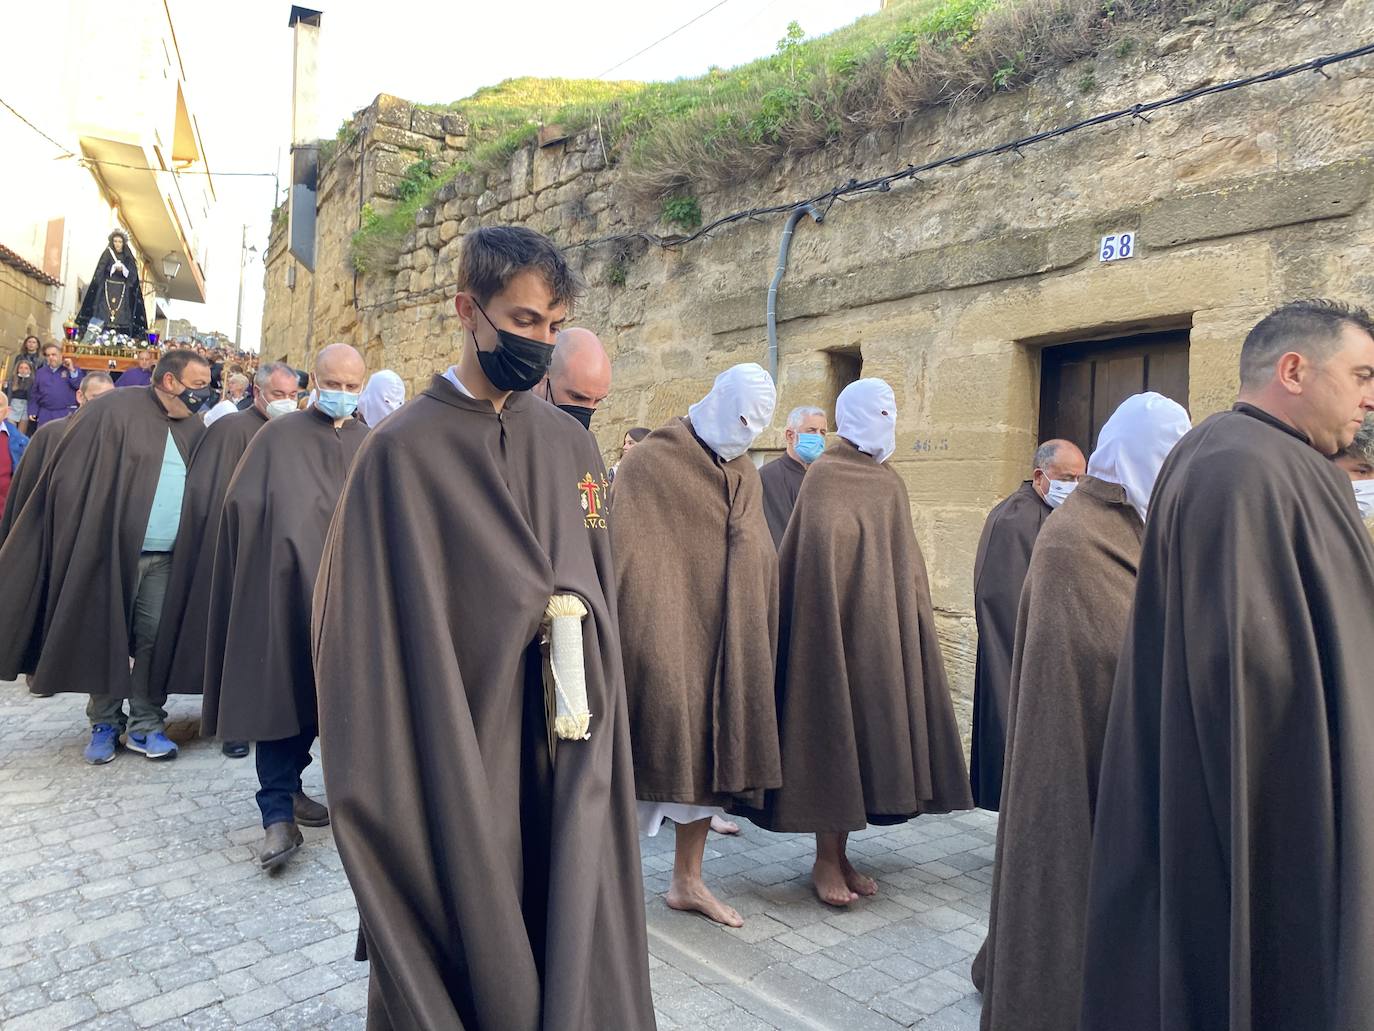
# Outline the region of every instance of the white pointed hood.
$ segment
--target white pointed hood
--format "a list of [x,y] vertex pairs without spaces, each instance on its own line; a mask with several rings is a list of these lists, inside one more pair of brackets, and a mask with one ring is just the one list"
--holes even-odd
[[730,461],[743,455],[771,422],[776,404],[776,390],[769,374],[757,363],[744,363],[726,370],[717,376],[709,393],[700,401],[690,406],[688,413],[694,432],[724,461]]
[[1123,485],[1130,503],[1144,521],[1153,488],[1163,462],[1175,445],[1191,428],[1188,413],[1181,405],[1155,392],[1145,392],[1128,398],[1120,405],[1100,431],[1097,447],[1088,462],[1087,473],[1102,480]]
[[844,388],[836,402],[837,433],[861,451],[872,456],[880,463],[886,462],[896,450],[896,421],[897,415],[894,392],[886,381],[876,378],[866,378],[857,381]]

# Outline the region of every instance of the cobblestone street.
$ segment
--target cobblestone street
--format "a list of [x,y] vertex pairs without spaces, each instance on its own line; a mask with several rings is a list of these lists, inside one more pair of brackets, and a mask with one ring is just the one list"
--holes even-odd
[[[30,699],[19,685],[0,684],[0,981],[0,1025],[8,1031],[150,1028],[362,1028],[368,968],[352,959],[357,924],[354,903],[328,831],[305,829],[306,846],[280,876],[269,878],[258,870],[252,850],[260,838],[252,760],[225,760],[215,743],[195,739],[199,699],[172,699],[169,733],[184,749],[174,763],[154,763],[124,749],[107,767],[88,767],[80,757],[87,736],[81,696]],[[672,828],[643,843],[652,977],[660,1028],[767,1029],[976,1029],[980,1004],[968,979],[968,964],[984,935],[995,827],[991,814],[976,812],[869,830],[850,839],[851,857],[880,882],[880,895],[838,912],[816,902],[809,883],[811,838],[768,834],[746,823],[740,838],[710,837],[705,867],[709,884],[747,918],[738,932],[666,908],[661,898],[672,865]],[[306,773],[307,792],[323,794],[318,762]]]

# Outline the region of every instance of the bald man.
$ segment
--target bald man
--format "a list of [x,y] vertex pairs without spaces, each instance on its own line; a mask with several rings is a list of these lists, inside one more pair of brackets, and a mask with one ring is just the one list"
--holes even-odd
[[1053,439],[1040,444],[1033,457],[1033,476],[991,510],[980,540],[974,569],[977,642],[970,778],[976,806],[997,812],[1000,808],[1013,645],[1019,602],[1035,542],[1046,517],[1067,497],[1087,468],[1082,451],[1069,440]]
[[597,336],[589,330],[581,328],[568,328],[557,334],[552,362],[544,380],[536,389],[536,393],[569,414],[589,430],[592,416],[609,394],[612,375],[610,359]]
[[202,734],[222,736],[226,741],[255,741],[259,790],[256,795],[266,836],[258,858],[265,871],[281,866],[304,842],[297,825],[324,826],[330,821],[326,807],[304,794],[300,775],[309,764],[318,725],[316,690],[311,654],[311,601],[327,530],[353,457],[369,430],[353,416],[367,374],[362,356],[348,344],[333,344],[321,350],[314,367],[315,402],[305,410],[283,415],[259,429],[246,449],[224,497],[211,580],[205,670]]

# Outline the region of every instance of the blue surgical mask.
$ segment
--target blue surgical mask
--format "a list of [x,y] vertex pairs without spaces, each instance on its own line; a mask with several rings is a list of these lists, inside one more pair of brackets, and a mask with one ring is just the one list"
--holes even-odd
[[823,453],[825,446],[825,438],[821,433],[805,432],[798,435],[794,448],[801,462],[808,465]]
[[316,402],[316,407],[321,411],[332,418],[338,420],[351,417],[357,408],[360,394],[343,391],[320,389]]

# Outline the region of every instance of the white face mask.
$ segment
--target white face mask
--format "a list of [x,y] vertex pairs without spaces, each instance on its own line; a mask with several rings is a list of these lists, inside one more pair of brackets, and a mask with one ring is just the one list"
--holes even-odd
[[1353,487],[1358,507],[1362,518],[1368,520],[1374,517],[1374,479],[1353,481]]
[[269,420],[272,420],[284,415],[297,411],[297,402],[292,399],[288,398],[268,402],[266,406],[266,413]]
[[1045,497],[1046,503],[1053,509],[1059,508],[1078,485],[1077,481],[1070,481],[1050,480]]

